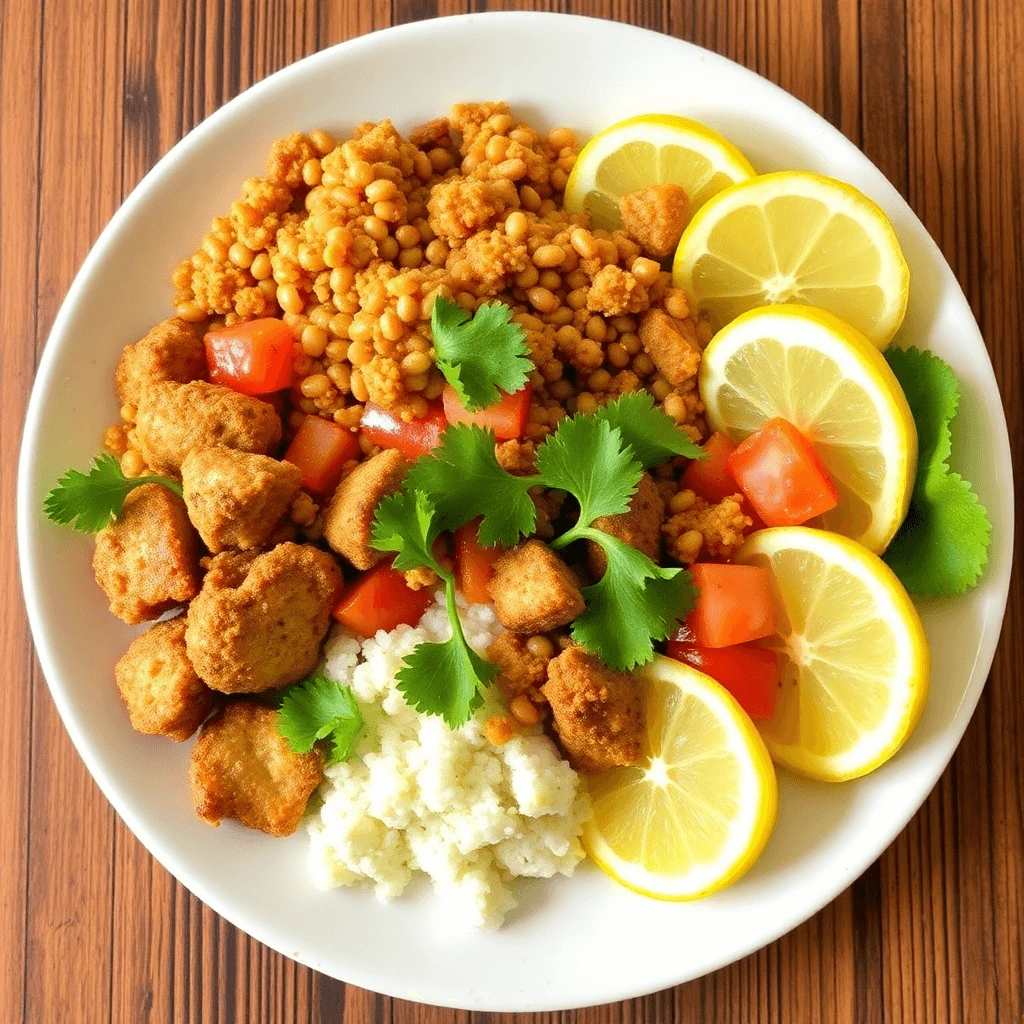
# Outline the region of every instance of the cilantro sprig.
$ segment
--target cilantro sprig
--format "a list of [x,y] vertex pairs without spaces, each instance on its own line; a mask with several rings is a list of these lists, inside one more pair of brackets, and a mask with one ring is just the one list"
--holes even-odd
[[907,516],[883,557],[911,593],[924,596],[955,596],[976,584],[987,561],[992,525],[969,482],[948,467],[953,445],[950,427],[960,401],[959,386],[950,367],[933,354],[913,348],[891,348],[884,354],[904,391],[917,427],[919,452],[917,476]]
[[151,475],[129,478],[124,475],[117,460],[107,452],[96,457],[88,473],[72,469],[65,473],[44,500],[44,513],[56,524],[69,525],[81,532],[94,533],[103,529],[121,513],[126,498],[133,489],[148,483],[157,483],[182,496],[182,488],[178,482],[168,477]]
[[332,765],[346,760],[350,754],[355,740],[363,724],[363,718],[351,689],[323,675],[314,675],[290,687],[284,693],[278,711],[278,730],[295,753],[308,753],[318,741],[329,740],[326,764]]
[[498,302],[481,304],[472,316],[456,303],[438,294],[432,307],[431,326],[437,365],[468,411],[475,411],[500,401],[500,390],[510,393],[518,392],[526,383],[533,366],[523,330],[519,325],[511,322],[512,309]]

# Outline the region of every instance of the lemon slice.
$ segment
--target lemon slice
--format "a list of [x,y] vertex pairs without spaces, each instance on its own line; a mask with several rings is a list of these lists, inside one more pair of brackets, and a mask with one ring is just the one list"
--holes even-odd
[[717,132],[695,121],[673,115],[649,114],[631,118],[615,124],[592,138],[578,156],[564,191],[564,208],[571,213],[588,212],[596,226],[610,230],[622,226],[617,203],[621,196],[656,183],[674,183],[684,188],[689,199],[691,215],[725,187],[754,176],[755,171],[740,151]]
[[917,465],[917,433],[906,397],[884,358],[863,335],[825,310],[793,305],[760,308],[739,316],[713,338],[702,357],[699,385],[710,425],[738,442],[773,417],[783,417],[804,432],[814,444],[839,491],[839,506],[811,523],[855,539],[875,553],[884,551],[906,516]]
[[721,192],[693,218],[678,244],[673,270],[675,285],[684,289],[700,310],[707,311],[713,329],[718,329],[746,310],[762,305],[795,302],[826,308],[857,328],[879,348],[885,348],[903,320],[908,297],[909,270],[890,222],[880,208],[852,186],[809,172],[788,171],[758,176]]
[[910,735],[921,717],[929,689],[930,655],[920,616],[898,579],[879,558],[844,537],[804,527],[782,527],[754,533],[736,555],[736,562],[764,566],[770,571],[777,636],[760,642],[780,655],[780,684],[775,717],[758,725],[775,761],[799,773],[823,781],[840,781],[865,775],[892,757]]
[[777,780],[768,752],[750,719],[722,686],[693,668],[662,656],[635,672],[644,708],[646,736],[640,765],[602,771],[587,778],[594,812],[583,833],[583,844],[595,863],[622,885],[646,895],[665,900],[687,900],[710,894],[740,877],[759,857],[774,827],[777,810]]

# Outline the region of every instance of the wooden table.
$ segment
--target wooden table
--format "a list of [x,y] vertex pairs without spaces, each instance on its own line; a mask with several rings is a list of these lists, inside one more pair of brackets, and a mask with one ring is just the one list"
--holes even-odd
[[[419,1006],[345,986],[271,952],[218,918],[160,868],[114,815],[71,746],[36,665],[22,608],[14,551],[14,471],[24,410],[36,362],[62,297],[95,237],[127,193],[184,132],[241,90],[284,64],[343,39],[396,23],[485,7],[481,0],[232,0],[0,0],[0,532],[0,899],[0,1018],[30,1024],[193,1022],[205,1024],[469,1020],[471,1015]],[[980,322],[1005,397],[1016,470],[1021,473],[1022,391],[1021,337],[1024,332],[1024,2],[1009,0],[559,0],[492,5],[565,10],[634,22],[699,43],[749,66],[809,103],[860,145],[908,199],[948,257]],[[1024,1009],[1024,659],[1021,654],[1024,587],[1018,574],[991,679],[958,754],[920,813],[878,863],[819,915],[772,946],[711,976],[643,1000],[544,1018],[583,1022],[664,1021],[751,1024],[755,1022],[1021,1022]]]

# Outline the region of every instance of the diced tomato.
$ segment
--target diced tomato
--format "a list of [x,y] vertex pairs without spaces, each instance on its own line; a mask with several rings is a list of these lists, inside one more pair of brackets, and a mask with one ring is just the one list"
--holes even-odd
[[768,422],[740,444],[728,459],[728,468],[751,504],[767,526],[800,525],[838,505],[838,493],[834,483],[812,444],[797,428],[784,419],[777,418]]
[[358,439],[353,432],[319,416],[309,415],[303,421],[284,455],[284,460],[296,465],[302,473],[302,486],[318,494],[326,494],[335,486],[345,463],[356,456],[359,451]]
[[207,333],[204,338],[210,381],[250,396],[269,394],[291,386],[293,379],[293,354],[294,338],[290,329],[283,321],[275,318],[264,318],[237,324]]
[[336,620],[364,637],[371,637],[379,630],[389,631],[401,624],[416,625],[435,595],[431,587],[414,590],[408,586],[403,575],[392,568],[391,562],[386,561],[363,573],[347,586],[331,614]]
[[729,564],[695,563],[689,567],[699,591],[696,606],[674,638],[678,641],[693,642],[706,647],[721,648],[769,636],[775,632],[769,573],[764,567]]
[[670,640],[665,648],[668,656],[690,665],[719,682],[736,700],[752,719],[770,719],[774,717],[779,678],[777,660],[774,652],[746,644],[716,649]]
[[442,396],[445,415],[449,424],[469,423],[492,430],[498,440],[507,440],[521,437],[525,429],[532,395],[532,387],[529,383],[520,390],[511,394],[503,393],[502,397],[497,403],[472,413],[466,409],[454,388],[450,385],[445,386]]
[[455,575],[457,587],[469,603],[490,603],[489,584],[493,570],[493,565],[502,552],[501,546],[484,547],[479,543],[478,536],[479,518],[457,529],[454,534],[455,548]]
[[371,402],[366,402],[360,426],[361,431],[380,447],[396,449],[408,459],[413,460],[428,453],[440,443],[441,435],[448,424],[443,408],[435,404],[424,417],[406,422],[396,415]]
[[738,489],[735,481],[727,468],[727,460],[736,448],[723,432],[714,432],[702,448],[707,458],[693,460],[682,475],[681,482],[683,487],[692,490],[700,497],[712,503],[716,503],[736,493]]

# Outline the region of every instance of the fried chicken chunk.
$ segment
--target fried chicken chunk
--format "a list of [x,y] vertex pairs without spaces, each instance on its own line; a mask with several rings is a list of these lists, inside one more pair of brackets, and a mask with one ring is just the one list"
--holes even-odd
[[534,652],[529,646],[530,636],[510,631],[505,631],[495,638],[486,651],[486,659],[500,668],[496,683],[509,699],[525,694],[536,703],[544,703],[541,688],[547,679],[550,658]]
[[212,689],[227,693],[256,693],[285,686],[304,678],[317,664],[320,644],[328,628],[331,610],[342,587],[342,575],[332,556],[313,546],[286,542],[263,554],[221,553],[208,560],[208,569],[202,588],[189,607],[185,637],[188,656],[200,677]]
[[300,489],[302,472],[294,465],[265,456],[219,446],[193,449],[184,458],[181,467],[184,496],[190,519],[209,550],[215,554],[229,548],[248,550],[266,546]]
[[127,623],[134,624],[155,619],[177,605],[189,601],[199,589],[199,568],[195,537],[183,500],[159,484],[145,484],[131,491],[126,499],[120,516],[96,535],[93,568],[96,580],[109,599],[111,612]]
[[180,615],[175,618],[157,623],[133,641],[126,652],[115,664],[115,679],[133,728],[143,734],[166,736],[176,741],[184,741],[196,731],[210,712],[213,702],[213,694],[199,678],[187,657],[184,637],[187,617]]
[[[660,563],[661,549],[661,528],[665,510],[665,504],[658,488],[650,474],[645,472],[640,479],[637,489],[630,501],[628,512],[619,515],[599,517],[592,526],[616,537],[645,554],[656,563]],[[595,542],[587,541],[589,567],[596,578],[603,577],[607,565],[607,560],[603,550]]]
[[674,514],[664,523],[663,528],[668,553],[681,564],[689,564],[697,560],[702,551],[715,558],[731,558],[744,542],[746,532],[753,524],[751,518],[744,513],[742,505],[743,497],[738,492],[713,505],[690,491],[679,492],[690,499],[689,507]]
[[642,345],[657,367],[671,384],[677,387],[694,378],[699,368],[701,353],[692,325],[687,321],[676,320],[660,309],[650,309],[640,318],[639,337]]
[[585,771],[598,771],[615,766],[634,764],[639,760],[642,740],[641,708],[635,682],[628,674],[611,670],[579,647],[571,646],[551,661],[548,667],[548,681],[541,690],[551,705],[555,732],[573,767]]
[[193,325],[174,316],[159,323],[137,342],[127,345],[123,350],[115,372],[115,385],[121,405],[137,406],[144,389],[152,384],[167,381],[186,383],[203,378],[206,374],[206,362],[204,346]]
[[360,570],[369,569],[384,557],[384,553],[371,547],[370,542],[374,513],[381,499],[398,490],[409,464],[400,453],[392,449],[385,449],[359,465],[340,482],[334,495],[324,512],[323,523],[323,536],[331,548]]
[[516,632],[533,634],[547,632],[570,622],[583,612],[585,606],[577,578],[560,558],[540,540],[530,539],[504,552],[495,562],[490,587],[498,618],[505,627]]
[[266,454],[281,441],[282,428],[280,419],[271,404],[221,386],[199,381],[182,384],[166,381],[153,384],[143,390],[137,409],[135,436],[137,444],[148,466],[158,473],[178,474],[185,457],[191,449],[219,445],[242,451]]
[[660,259],[674,252],[688,220],[689,214],[689,201],[685,190],[677,184],[664,183],[652,185],[622,196],[618,202],[624,230],[650,255]]
[[304,813],[309,798],[323,778],[323,757],[317,749],[305,754],[294,753],[277,729],[276,709],[244,701],[229,704],[203,727],[191,753],[189,776],[195,810],[201,819],[216,827],[224,817],[235,819],[245,826],[276,837],[288,836],[295,831]]

